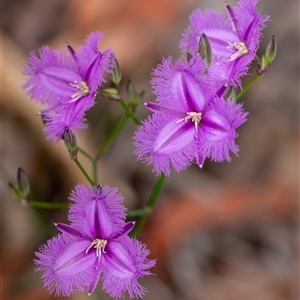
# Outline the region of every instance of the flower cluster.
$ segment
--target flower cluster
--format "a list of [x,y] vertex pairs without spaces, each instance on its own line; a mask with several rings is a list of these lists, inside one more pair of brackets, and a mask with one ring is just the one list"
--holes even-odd
[[98,49],[98,43],[103,36],[101,32],[96,32],[89,35],[86,40],[86,45],[80,47],[78,53],[67,43],[67,48],[68,52],[64,52],[44,46],[37,52],[31,52],[23,72],[26,75],[30,77],[23,87],[32,99],[46,106],[39,114],[40,114],[45,125],[44,129],[47,139],[52,139],[57,142],[67,133],[70,137],[75,136],[75,130],[86,128],[85,119],[85,113],[93,106],[98,87],[105,81],[104,76],[104,72],[110,72],[112,67],[114,55],[109,49],[101,53]]
[[[152,165],[155,172],[169,175],[172,167],[178,172],[184,169],[195,161],[201,167],[207,158],[219,162],[226,160],[230,161],[230,151],[237,155],[239,149],[235,142],[237,135],[236,129],[245,122],[247,114],[243,112],[241,104],[237,104],[224,98],[226,88],[240,86],[240,77],[246,74],[253,59],[260,40],[261,31],[268,17],[262,16],[256,11],[257,0],[240,0],[238,4],[232,8],[226,3],[228,15],[227,19],[222,15],[212,11],[207,11],[203,15],[199,9],[192,13],[190,27],[184,32],[181,47],[184,52],[188,51],[186,60],[182,59],[175,62],[170,58],[164,60],[153,72],[152,85],[157,102],[145,103],[146,107],[153,112],[136,131],[134,138],[135,152],[138,158]],[[201,40],[204,36],[206,40],[206,56],[199,55],[202,50]]]
[[56,295],[69,296],[77,292],[87,290],[89,295],[93,293],[98,282],[102,281],[103,289],[115,298],[123,297],[126,290],[130,297],[142,297],[146,291],[138,282],[138,278],[150,274],[149,269],[155,265],[155,261],[147,259],[149,252],[144,245],[135,239],[129,237],[128,233],[134,228],[134,222],[125,222],[125,209],[122,203],[123,198],[118,192],[116,188],[105,187],[85,187],[79,184],[70,195],[70,199],[73,203],[70,208],[69,215],[70,225],[59,223],[54,225],[62,232],[44,244],[36,254],[37,271],[44,271],[43,278],[45,285],[52,293],[55,289]]

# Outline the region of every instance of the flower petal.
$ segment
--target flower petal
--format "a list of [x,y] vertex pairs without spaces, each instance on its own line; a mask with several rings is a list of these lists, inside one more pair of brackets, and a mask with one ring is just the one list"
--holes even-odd
[[84,235],[96,238],[107,239],[122,232],[125,225],[125,208],[123,204],[123,197],[118,192],[118,188],[111,188],[107,186],[101,187],[94,187],[81,185],[77,185],[74,191],[71,193],[70,200],[75,202],[71,207],[69,213],[69,218],[72,223],[72,225]]
[[175,152],[183,148],[194,140],[195,132],[194,126],[190,122],[186,122],[182,121],[178,123],[174,119],[166,125],[159,133],[153,145],[153,150],[158,153],[162,153],[166,154],[170,153]]
[[51,66],[45,68],[39,75],[41,84],[45,85],[45,88],[59,95],[69,97],[76,92],[76,88],[72,87],[69,83],[80,82],[84,80],[81,77],[77,72],[60,67]]
[[[44,284],[48,289],[50,293],[55,292],[56,296],[62,295],[69,296],[77,292],[83,291],[90,285],[92,280],[96,274],[94,269],[92,266],[95,261],[95,257],[91,255],[86,255],[85,261],[81,260],[82,264],[78,266],[78,263],[72,262],[72,258],[76,260],[78,252],[84,251],[88,242],[80,244],[79,251],[76,250],[72,245],[78,241],[76,237],[64,234],[60,234],[54,237],[39,249],[39,252],[36,252],[37,259],[35,259],[35,263],[37,266],[36,271],[44,271],[43,276]],[[67,257],[69,253],[72,257]],[[65,263],[69,260],[69,264]],[[59,265],[60,269],[56,269]]]
[[147,259],[149,252],[145,247],[145,246],[136,240],[125,237],[110,243],[107,253],[103,255],[104,260],[103,261],[103,289],[108,292],[111,296],[116,298],[123,297],[125,292],[127,291],[130,298],[137,297],[141,298],[145,294],[146,290],[138,283],[137,278],[150,274],[149,269],[155,265],[155,261]]
[[93,250],[85,254],[86,249],[90,246],[91,241],[87,240],[80,240],[76,241],[67,248],[56,260],[53,267],[54,272],[59,276],[67,276],[71,274],[75,275],[76,274],[95,265],[97,258]]

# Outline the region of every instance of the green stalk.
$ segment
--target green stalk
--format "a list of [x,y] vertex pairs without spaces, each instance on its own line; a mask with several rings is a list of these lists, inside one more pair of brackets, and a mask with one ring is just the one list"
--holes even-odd
[[94,161],[94,158],[89,154],[81,148],[79,147],[78,146],[78,151],[84,156],[92,162]]
[[97,162],[95,158],[92,163],[92,168],[94,181],[97,186],[98,183],[98,175],[97,166]]
[[236,101],[238,101],[249,89],[253,84],[260,76],[261,75],[255,74],[251,79],[245,86],[237,95],[236,97]]
[[69,204],[67,203],[53,203],[49,202],[31,201],[29,199],[29,204],[32,208],[36,208],[53,209],[67,209],[69,208]]
[[146,208],[148,207],[140,209],[135,210],[131,210],[127,211],[126,215],[128,216],[126,217],[136,217],[147,216],[151,211]]
[[137,221],[136,225],[133,230],[132,229],[131,235],[138,235],[138,234],[143,227],[147,220],[149,214],[151,213],[154,206],[156,202],[158,196],[163,185],[165,177],[164,173],[162,173],[158,179],[149,198],[147,203],[144,209],[145,211],[149,212],[149,213],[143,216]]
[[90,184],[94,186],[95,184],[95,183],[90,177],[85,170],[78,160],[77,159],[75,160],[74,161],[80,170],[89,182]]
[[138,126],[139,125],[142,123],[140,121],[136,116],[131,109],[125,102],[123,99],[120,99],[119,101],[126,112]]
[[108,138],[100,149],[98,153],[95,158],[96,161],[98,161],[101,156],[106,150],[123,127],[125,124],[129,117],[128,115],[124,115],[119,121],[111,133]]

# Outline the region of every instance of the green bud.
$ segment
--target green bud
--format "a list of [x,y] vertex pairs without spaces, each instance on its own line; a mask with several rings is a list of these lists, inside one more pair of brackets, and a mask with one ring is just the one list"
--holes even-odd
[[257,58],[258,63],[258,67],[257,74],[262,75],[262,74],[267,72],[272,63],[275,59],[277,52],[277,43],[274,35],[273,35],[265,50],[265,52],[261,59]]
[[116,58],[115,57],[115,62],[112,72],[113,70],[111,77],[112,82],[113,82],[117,85],[119,84],[122,78],[122,73],[118,62]]
[[129,79],[127,83],[127,94],[129,105],[132,109],[134,111],[138,106],[141,102],[142,100],[141,96],[145,95],[144,94],[143,91],[140,95],[137,91],[132,81]]
[[115,88],[105,88],[100,91],[100,93],[105,99],[110,100],[119,100],[120,98],[120,96],[118,90]]
[[273,34],[272,38],[268,44],[265,51],[265,58],[269,61],[270,65],[274,60],[276,56],[277,52],[277,42],[274,35]]
[[25,172],[22,168],[18,168],[17,175],[17,185],[22,195],[22,198],[26,198],[29,195],[30,191],[30,187],[28,178]]
[[63,139],[65,143],[67,149],[70,155],[70,159],[72,160],[76,160],[77,158],[78,148],[77,144],[76,137],[68,131],[65,131],[63,137]]
[[203,33],[199,41],[199,48],[198,52],[201,58],[205,60],[208,66],[210,66],[212,58],[212,53],[211,46],[209,40],[205,34],[206,33]]

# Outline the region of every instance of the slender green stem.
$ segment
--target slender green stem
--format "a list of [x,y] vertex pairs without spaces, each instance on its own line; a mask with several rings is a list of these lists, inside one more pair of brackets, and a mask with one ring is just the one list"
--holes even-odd
[[100,149],[98,153],[95,158],[96,162],[106,150],[123,127],[128,119],[129,117],[128,115],[124,115],[119,121],[111,133],[108,138]]
[[245,86],[237,95],[236,97],[236,101],[238,101],[249,89],[253,84],[260,76],[261,75],[255,74],[251,79]]
[[158,179],[149,198],[144,210],[149,212],[149,213],[143,216],[138,220],[136,225],[134,229],[132,230],[131,235],[137,235],[143,227],[145,223],[147,220],[149,214],[151,213],[154,206],[156,202],[158,196],[163,185],[165,177],[164,173],[162,173],[160,177]]
[[144,208],[135,210],[131,210],[127,211],[127,217],[137,217],[146,216],[152,211],[146,208],[148,207],[146,207]]
[[140,121],[136,116],[131,109],[125,102],[123,99],[120,99],[119,101],[126,112],[133,120],[137,125],[140,125],[141,123]]
[[78,146],[78,151],[84,156],[88,159],[93,162],[94,160],[94,158],[89,154],[81,148],[79,147]]
[[95,158],[92,163],[92,164],[93,177],[95,184],[98,184],[98,177],[97,162]]
[[69,204],[67,203],[59,203],[47,202],[33,201],[29,201],[29,205],[33,208],[37,208],[52,209],[67,209],[69,208]]
[[85,170],[78,160],[77,159],[75,160],[74,161],[80,170],[89,182],[91,185],[95,185],[95,183],[90,177]]

